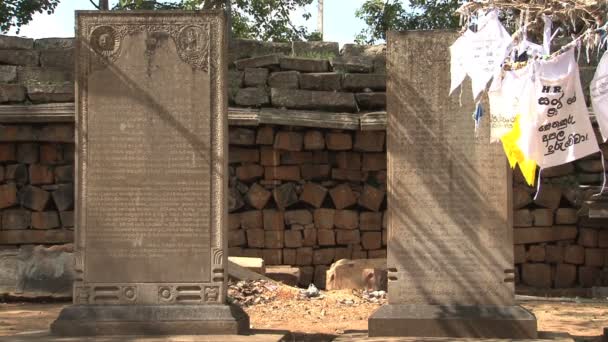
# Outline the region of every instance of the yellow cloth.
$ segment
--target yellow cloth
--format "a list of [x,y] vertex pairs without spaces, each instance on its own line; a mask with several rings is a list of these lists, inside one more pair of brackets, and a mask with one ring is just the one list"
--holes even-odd
[[535,181],[537,164],[534,160],[526,158],[526,157],[517,144],[517,140],[521,137],[520,120],[521,116],[517,114],[511,130],[501,137],[503,148],[508,159],[510,167],[513,169],[518,165],[528,185],[533,186]]

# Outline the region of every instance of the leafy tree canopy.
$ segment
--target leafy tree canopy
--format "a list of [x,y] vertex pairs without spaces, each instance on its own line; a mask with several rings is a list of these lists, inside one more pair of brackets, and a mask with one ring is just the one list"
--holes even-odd
[[0,32],[8,32],[11,27],[16,27],[18,29],[22,26],[30,22],[34,13],[43,13],[52,14],[54,11],[60,0],[0,0]]
[[356,16],[364,21],[367,27],[356,36],[355,41],[360,44],[372,44],[379,40],[386,40],[386,31],[395,30],[417,30],[459,28],[459,17],[452,15],[464,1],[460,0],[409,0],[407,5],[401,0],[366,0],[362,6],[356,11]]

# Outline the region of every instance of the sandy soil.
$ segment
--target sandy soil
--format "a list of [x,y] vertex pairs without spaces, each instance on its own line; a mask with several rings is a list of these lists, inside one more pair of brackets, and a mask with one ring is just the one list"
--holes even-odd
[[[302,299],[299,295],[299,290],[287,287],[281,287],[274,291],[270,301],[245,308],[251,319],[252,327],[256,329],[291,331],[298,341],[330,341],[333,337],[350,332],[361,332],[367,330],[367,318],[381,303],[371,303],[351,291],[324,292],[324,297],[320,299]],[[521,304],[536,314],[540,331],[566,332],[571,334],[579,341],[593,341],[602,335],[603,328],[608,326],[608,302],[581,303],[539,302],[525,302]],[[66,303],[39,304],[27,303],[0,303],[0,336],[12,335],[19,332],[46,330]]]

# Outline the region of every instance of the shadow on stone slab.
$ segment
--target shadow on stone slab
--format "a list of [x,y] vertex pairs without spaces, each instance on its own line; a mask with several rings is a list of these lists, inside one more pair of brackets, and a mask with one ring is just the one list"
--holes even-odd
[[57,320],[52,323],[50,328],[52,335],[63,336],[96,336],[119,335],[134,335],[151,336],[158,335],[226,335],[249,334],[249,317],[240,307],[233,305],[73,305],[65,308],[61,311]]
[[389,304],[381,306],[370,317],[368,321],[369,337],[397,337],[401,336],[414,337],[448,337],[455,338],[464,337],[487,338],[522,339],[532,339],[537,338],[537,324],[535,316],[527,310],[518,306],[468,306],[446,305]]

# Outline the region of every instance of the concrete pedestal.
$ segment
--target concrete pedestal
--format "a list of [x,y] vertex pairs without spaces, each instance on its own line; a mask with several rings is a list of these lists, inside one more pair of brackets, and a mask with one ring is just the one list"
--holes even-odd
[[453,337],[496,338],[529,339],[537,338],[537,323],[534,315],[520,306],[466,306],[444,305],[397,305],[393,304],[383,306],[374,312],[368,321],[369,337],[394,336],[431,337]]
[[216,335],[247,334],[249,330],[249,317],[240,307],[229,305],[139,305],[135,306],[119,305],[73,305],[63,309],[56,321],[51,324],[51,333],[55,335],[68,336],[130,335]]

